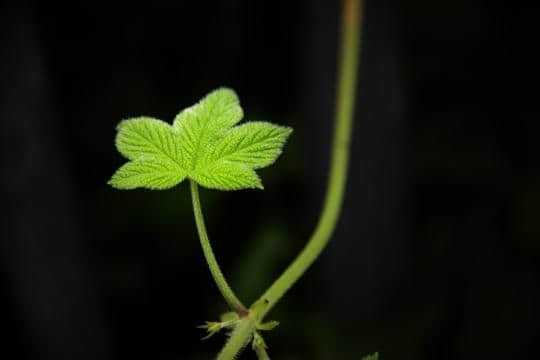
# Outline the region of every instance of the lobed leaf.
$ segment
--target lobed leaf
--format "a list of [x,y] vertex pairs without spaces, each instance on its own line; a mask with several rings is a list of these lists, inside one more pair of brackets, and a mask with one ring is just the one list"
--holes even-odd
[[116,139],[116,146],[119,152],[127,158],[133,160],[142,157],[165,157],[175,162],[182,163],[182,154],[180,151],[180,139],[170,125],[160,120],[147,117],[141,117],[121,121],[117,127],[118,133]]
[[292,128],[277,126],[267,122],[250,122],[230,129],[216,144],[211,150],[207,161],[211,162],[221,160],[245,164],[247,166],[254,169],[265,167],[274,163],[278,156],[281,154],[283,145],[292,131]]
[[236,93],[232,89],[220,88],[206,95],[199,103],[184,110],[177,115],[172,125],[154,118],[142,117],[122,121],[117,128],[116,147],[123,156],[130,160],[114,174],[109,183],[114,187],[121,189],[132,189],[140,187],[151,189],[167,189],[189,177],[204,187],[222,190],[235,190],[249,188],[263,188],[261,181],[254,170],[270,165],[277,159],[287,138],[292,132],[291,128],[278,126],[264,122],[252,122],[234,127],[244,116]]
[[203,157],[205,153],[215,140],[226,130],[240,121],[243,116],[243,112],[240,106],[238,97],[233,90],[225,88],[219,88],[206,96],[197,104],[180,112],[174,120],[173,125],[180,135],[181,141],[182,152],[186,158],[189,170],[197,167],[199,159]]
[[128,162],[118,169],[109,181],[110,185],[118,189],[129,190],[127,189],[143,188],[159,190],[167,189],[176,185],[185,179],[187,174],[178,164],[166,158],[147,158]]
[[254,188],[263,189],[262,183],[256,173],[250,168],[243,164],[225,161],[218,161],[211,164],[206,167],[198,168],[190,172],[190,177],[198,183],[206,188],[222,190],[236,190],[248,188]]

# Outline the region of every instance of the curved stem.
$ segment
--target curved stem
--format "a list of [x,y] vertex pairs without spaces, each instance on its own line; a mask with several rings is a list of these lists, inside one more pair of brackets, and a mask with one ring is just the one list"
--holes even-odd
[[223,275],[218,264],[214,254],[207,234],[199,197],[198,186],[193,180],[190,180],[190,184],[192,199],[193,210],[201,245],[213,278],[223,296],[230,307],[238,312],[244,313],[247,311],[245,307],[236,296],[228,284]]
[[337,100],[330,170],[327,186],[327,191],[323,210],[316,228],[309,241],[297,257],[284,272],[260,298],[267,300],[268,306],[261,312],[261,319],[278,301],[287,291],[304,273],[320,254],[327,244],[336,226],[342,203],[346,181],[349,152],[355,96],[360,35],[362,20],[362,0],[345,0],[342,11],[342,33]]
[[[360,35],[362,20],[363,0],[344,0],[342,16],[342,35],[340,55],[338,88],[335,121],[329,177],[324,205],[319,221],[309,241],[297,257],[284,272],[259,299],[253,304],[249,314],[237,327],[221,352],[218,356],[219,360],[232,360],[253,335],[255,325],[250,318],[256,318],[258,323],[287,291],[303,274],[322,252],[329,240],[335,228],[342,204],[346,180],[355,96]],[[261,302],[267,305],[263,308],[257,307]]]

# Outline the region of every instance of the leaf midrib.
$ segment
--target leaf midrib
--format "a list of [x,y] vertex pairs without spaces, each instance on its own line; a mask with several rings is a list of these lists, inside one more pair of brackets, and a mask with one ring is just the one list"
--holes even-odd
[[194,148],[194,152],[192,162],[192,169],[194,170],[196,169],[197,161],[200,157],[200,147],[202,142],[202,138],[206,135],[206,130],[212,120],[212,115],[216,107],[217,101],[212,104],[212,106],[208,112],[208,119],[204,125],[203,129],[200,130],[200,135],[197,140],[197,144],[195,150]]
[[[135,128],[133,128],[133,130],[137,135],[141,137],[154,147],[154,149],[158,150],[162,155],[170,160],[174,163],[179,166],[179,168],[187,173],[187,172],[182,165],[177,159],[175,159],[168,154],[161,148],[159,147],[147,137],[146,137],[144,131],[143,133],[139,132],[139,129]],[[158,132],[158,136],[160,139],[160,143],[163,143],[159,134],[159,130]],[[140,156],[136,156],[135,160],[142,158],[144,158]],[[177,136],[177,134],[173,133],[172,134],[173,137]],[[176,147],[176,143],[172,145]]]

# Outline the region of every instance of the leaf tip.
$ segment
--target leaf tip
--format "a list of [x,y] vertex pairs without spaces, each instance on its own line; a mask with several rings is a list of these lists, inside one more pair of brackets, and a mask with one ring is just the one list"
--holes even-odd
[[283,142],[285,143],[291,135],[293,132],[293,128],[289,126],[280,126],[283,132]]
[[253,171],[254,176],[253,183],[253,184],[252,188],[260,190],[264,190],[264,185],[263,185],[260,177]]
[[119,132],[129,123],[133,121],[133,118],[127,118],[129,119],[124,119],[119,122],[116,126],[117,133],[118,132]]
[[238,97],[236,91],[229,87],[225,86],[219,86],[219,87],[212,91],[210,94],[219,92],[223,94],[227,94],[236,97]]
[[126,188],[127,187],[123,187],[117,179],[115,179],[114,174],[112,178],[107,181],[107,185],[111,186],[113,188],[120,190],[125,190]]

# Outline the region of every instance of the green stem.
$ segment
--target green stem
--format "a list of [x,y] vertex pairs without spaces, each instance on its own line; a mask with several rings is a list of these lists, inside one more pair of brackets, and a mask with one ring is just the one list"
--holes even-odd
[[218,264],[212,249],[207,233],[199,197],[198,186],[193,180],[190,180],[190,185],[194,215],[199,236],[201,245],[213,278],[223,296],[230,307],[240,313],[244,313],[247,311],[245,307],[236,296],[228,284],[223,275]]
[[346,181],[349,152],[355,96],[360,35],[362,20],[362,0],[344,0],[342,16],[342,33],[337,100],[330,170],[327,186],[327,191],[323,210],[316,228],[309,241],[297,257],[284,272],[261,297],[269,302],[261,314],[261,319],[278,301],[287,291],[305,272],[320,254],[327,244],[335,228],[342,204]]
[[261,346],[262,347],[257,347],[255,350],[257,357],[258,360],[270,360],[270,358],[265,348]]
[[225,345],[217,357],[217,360],[230,360],[235,359],[235,357],[248,343],[252,336],[255,329],[255,324],[252,319],[248,316],[246,316],[238,323]]
[[[252,306],[249,313],[234,330],[232,335],[221,352],[218,356],[218,360],[232,360],[242,348],[246,345],[256,328],[253,318],[259,323],[268,312],[288,290],[304,273],[320,254],[327,244],[335,228],[342,204],[346,181],[353,112],[355,100],[356,78],[358,62],[360,34],[362,23],[363,0],[344,0],[342,16],[342,34],[339,67],[338,89],[330,170],[324,206],[317,227],[303,250],[284,272],[259,299]],[[261,307],[256,305],[262,303],[267,306]]]

